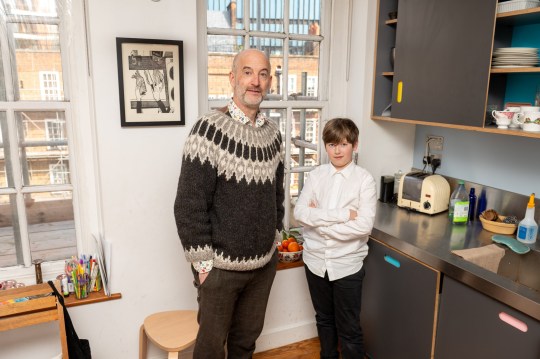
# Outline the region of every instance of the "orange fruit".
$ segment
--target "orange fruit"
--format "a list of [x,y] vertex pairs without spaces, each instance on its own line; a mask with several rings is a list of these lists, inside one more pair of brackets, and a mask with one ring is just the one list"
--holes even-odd
[[277,248],[279,252],[283,251],[283,247],[280,245],[278,245]]
[[300,250],[300,245],[296,242],[290,242],[288,246],[288,250],[291,252],[296,252]]
[[302,251],[303,250],[303,246],[301,245],[299,245],[299,249]]
[[298,242],[295,240],[297,239],[293,237],[289,237],[287,240],[290,242]]
[[284,240],[283,239],[282,244],[283,249],[287,249],[289,244],[288,240]]

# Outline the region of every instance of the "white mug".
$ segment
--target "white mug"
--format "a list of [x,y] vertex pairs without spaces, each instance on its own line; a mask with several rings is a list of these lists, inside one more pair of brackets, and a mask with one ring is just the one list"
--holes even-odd
[[526,112],[522,112],[518,113],[516,117],[517,117],[515,121],[525,130],[524,124],[529,124],[533,124],[528,126],[527,127],[527,131],[536,132],[538,131],[535,128],[537,127],[533,125],[537,125],[540,126],[540,111],[530,111]]

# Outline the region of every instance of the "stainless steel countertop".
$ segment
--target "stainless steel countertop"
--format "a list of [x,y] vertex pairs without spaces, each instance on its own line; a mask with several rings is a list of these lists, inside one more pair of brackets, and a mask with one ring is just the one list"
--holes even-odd
[[[378,202],[376,219],[371,236],[393,248],[424,263],[448,276],[472,287],[480,292],[522,312],[540,321],[540,291],[531,288],[537,288],[540,281],[540,250],[540,244],[538,240],[529,253],[522,255],[518,255],[508,249],[501,263],[506,262],[519,267],[515,272],[521,277],[520,282],[512,279],[507,270],[499,267],[498,274],[490,271],[465,260],[450,252],[453,250],[475,248],[495,243],[490,239],[494,233],[484,230],[479,220],[465,225],[452,225],[448,218],[448,211],[431,216],[401,208],[394,204]],[[529,283],[529,286],[520,283]]]

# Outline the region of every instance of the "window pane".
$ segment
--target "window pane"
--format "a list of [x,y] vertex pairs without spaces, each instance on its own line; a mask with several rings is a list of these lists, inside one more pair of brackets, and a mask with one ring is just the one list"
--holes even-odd
[[301,41],[291,40],[289,50],[289,72],[288,77],[289,81],[288,88],[288,94],[290,99],[297,100],[318,100],[318,84],[319,62],[319,42],[309,41]]
[[283,32],[284,4],[283,0],[250,0],[250,30],[254,31],[277,32]]
[[67,142],[66,122],[63,112],[16,112],[16,116],[21,149],[21,165],[24,185],[70,184],[69,173],[69,152]]
[[243,0],[238,0],[234,1],[228,0],[207,0],[207,28],[220,28],[243,29],[243,12],[244,4]]
[[77,255],[77,245],[74,222],[74,216],[72,198],[72,193],[68,191],[57,191],[51,192],[25,194],[29,197],[25,200],[31,251],[33,260],[40,259],[47,261],[69,258],[73,255]]
[[7,15],[36,15],[57,16],[56,5],[56,0],[3,0],[4,5],[4,9]]
[[[15,208],[16,199],[16,195],[0,195],[0,267],[14,266],[19,264],[23,264],[23,260],[20,245],[20,234],[15,235],[15,229],[13,223],[17,222],[13,220],[13,216],[17,216]],[[17,253],[19,253],[19,261],[17,258]]]
[[[315,166],[319,164],[319,160],[317,151],[320,114],[320,110],[316,109],[294,109],[293,113],[291,138],[293,139],[291,149],[291,167]],[[301,178],[299,182],[303,182]]]
[[285,141],[285,137],[286,115],[286,110],[284,109],[261,109],[260,111],[268,118],[273,121],[279,126],[283,141],[284,139]]
[[10,23],[9,28],[14,37],[15,55],[15,59],[17,66],[17,72],[14,86],[18,92],[16,99],[21,100],[61,101],[64,99],[62,73],[62,63],[61,59],[58,26],[54,25],[29,23]]
[[320,0],[290,0],[289,19],[289,33],[302,34],[319,35],[320,34],[321,2]]
[[232,89],[229,80],[229,74],[231,70],[234,57],[243,47],[243,36],[238,36],[208,35],[208,99],[229,99],[232,95]]
[[283,58],[283,40],[281,39],[254,37],[250,37],[250,48],[256,48],[266,53],[270,60],[273,79],[271,87],[265,99],[270,100],[281,100],[283,92],[282,90],[283,82],[282,78]]
[[0,112],[0,132],[1,136],[0,138],[1,142],[0,151],[0,187],[5,187],[14,186],[13,181],[13,171],[11,162],[8,131],[7,122],[6,112]]

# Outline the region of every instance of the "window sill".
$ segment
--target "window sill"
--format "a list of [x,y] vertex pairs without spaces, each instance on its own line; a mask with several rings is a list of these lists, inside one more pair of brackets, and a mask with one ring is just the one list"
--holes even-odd
[[286,263],[282,262],[278,262],[277,268],[278,272],[280,270],[284,270],[299,267],[303,267],[304,265],[304,263],[302,259],[299,260],[294,262],[288,262]]
[[97,303],[107,301],[119,299],[122,297],[121,293],[113,293],[109,296],[105,295],[103,290],[97,292],[93,292],[89,293],[88,297],[83,299],[76,299],[74,292],[69,297],[65,297],[64,300],[66,307],[73,307],[77,306]]

